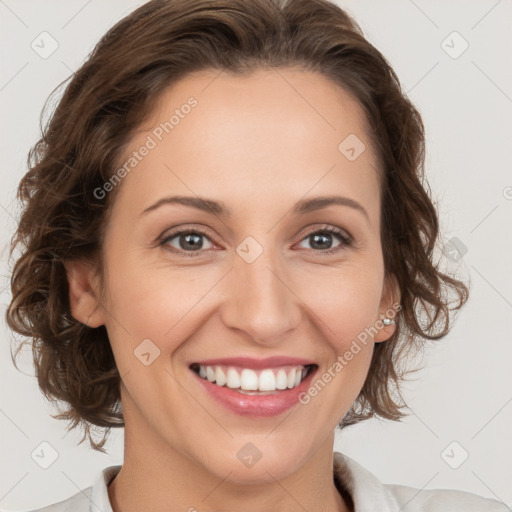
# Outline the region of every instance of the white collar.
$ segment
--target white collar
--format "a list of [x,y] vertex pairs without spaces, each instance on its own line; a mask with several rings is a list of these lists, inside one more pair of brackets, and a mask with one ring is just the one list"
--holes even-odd
[[92,487],[92,491],[90,505],[90,512],[113,512],[109,499],[107,486],[120,470],[122,466],[120,465],[114,465],[103,469],[97,477]]
[[344,454],[335,451],[333,455],[334,463],[334,478],[338,486],[343,486],[351,496],[354,503],[354,508],[355,512],[396,512],[399,508],[398,504],[390,491],[379,479],[353,459]]

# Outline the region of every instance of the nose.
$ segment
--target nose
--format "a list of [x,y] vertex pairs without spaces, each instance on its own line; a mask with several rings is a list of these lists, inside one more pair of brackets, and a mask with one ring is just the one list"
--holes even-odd
[[240,331],[253,342],[263,345],[276,345],[284,339],[287,334],[298,326],[301,319],[301,302],[294,288],[293,282],[284,268],[269,251],[264,251],[254,262],[248,263],[236,255],[234,266],[229,274],[229,278],[225,284],[227,297],[222,309],[222,320],[227,327]]

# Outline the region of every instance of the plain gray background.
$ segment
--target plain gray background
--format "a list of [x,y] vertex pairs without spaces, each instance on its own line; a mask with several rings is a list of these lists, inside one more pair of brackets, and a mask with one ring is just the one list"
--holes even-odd
[[[471,297],[446,339],[428,345],[421,363],[424,367],[403,389],[412,412],[401,424],[375,420],[351,427],[337,435],[335,449],[350,455],[386,483],[399,483],[420,488],[451,488],[474,492],[512,505],[512,340],[510,335],[512,300],[512,181],[510,148],[512,117],[512,49],[510,42],[512,4],[510,0],[455,1],[397,0],[382,2],[375,0],[351,0],[337,2],[355,17],[369,39],[388,58],[409,95],[422,114],[427,132],[427,173],[439,210],[444,246],[439,249],[447,269],[470,281]],[[14,190],[26,169],[26,153],[39,137],[39,116],[44,102],[52,90],[83,62],[90,50],[112,24],[144,2],[134,0],[0,1],[1,67],[0,78],[1,124],[0,226],[2,245],[2,274],[0,284],[2,318],[10,298],[7,247],[18,213]],[[123,431],[114,431],[107,446],[109,456],[95,452],[85,443],[78,447],[79,432],[67,433],[65,423],[48,416],[57,412],[44,401],[33,376],[30,352],[26,353],[19,373],[12,365],[9,350],[12,335],[3,321],[0,366],[0,441],[0,509],[7,511],[20,511],[59,501],[90,485],[104,466],[122,463]],[[51,444],[58,457],[46,470],[30,456],[44,442]],[[31,47],[33,41],[41,47],[41,37],[48,52],[54,39],[58,46],[52,55],[43,57]]]

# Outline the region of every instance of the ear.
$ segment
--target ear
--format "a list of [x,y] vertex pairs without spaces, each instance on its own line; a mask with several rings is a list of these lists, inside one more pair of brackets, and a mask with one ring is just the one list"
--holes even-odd
[[96,274],[92,264],[82,261],[72,261],[64,263],[66,270],[69,287],[69,299],[71,312],[74,318],[80,322],[90,327],[95,328],[105,324],[105,316],[99,300],[99,289],[97,282]]
[[398,282],[395,276],[391,274],[385,280],[379,308],[379,315],[376,320],[375,324],[379,330],[374,339],[375,342],[382,342],[388,340],[394,333],[396,329],[396,324],[384,325],[382,322],[383,318],[389,318],[395,321],[395,317],[401,308],[397,307],[400,303],[401,295]]

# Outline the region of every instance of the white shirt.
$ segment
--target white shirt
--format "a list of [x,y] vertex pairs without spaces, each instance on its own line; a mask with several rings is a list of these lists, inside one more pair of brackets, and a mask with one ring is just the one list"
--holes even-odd
[[[351,496],[354,503],[355,512],[512,512],[504,503],[491,499],[487,499],[472,493],[453,490],[424,490],[406,486],[382,483],[371,473],[351,458],[339,452],[334,452],[334,479],[337,486],[346,488]],[[107,486],[120,470],[121,465],[106,467],[98,475],[93,485],[63,501],[30,512],[113,512],[108,495]]]

